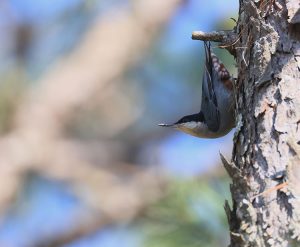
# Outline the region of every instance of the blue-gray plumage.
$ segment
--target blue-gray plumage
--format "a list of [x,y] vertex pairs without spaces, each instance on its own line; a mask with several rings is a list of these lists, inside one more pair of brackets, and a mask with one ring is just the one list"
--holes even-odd
[[172,127],[194,136],[205,138],[217,138],[226,135],[235,125],[234,105],[235,106],[233,90],[233,80],[221,61],[211,52],[210,43],[204,42],[205,52],[205,60],[204,73],[202,83],[201,109],[199,113],[185,116],[175,123],[173,124],[159,124],[159,126],[168,127]]

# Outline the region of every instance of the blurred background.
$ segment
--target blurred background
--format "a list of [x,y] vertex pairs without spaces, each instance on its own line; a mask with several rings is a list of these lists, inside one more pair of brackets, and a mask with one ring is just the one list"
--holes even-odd
[[[190,39],[193,30],[209,31],[221,29],[231,29],[238,12],[238,1],[206,0],[49,0],[0,0],[0,7],[0,168],[0,247],[52,247],[56,246],[75,247],[140,247],[225,246],[229,243],[228,228],[223,207],[225,199],[230,199],[229,188],[229,179],[220,163],[219,152],[230,158],[232,145],[232,133],[223,138],[212,140],[200,139],[157,126],[161,122],[173,122],[184,115],[198,112],[200,104],[200,84],[204,59],[202,42]],[[234,60],[226,51],[214,48],[233,75],[235,71]]]

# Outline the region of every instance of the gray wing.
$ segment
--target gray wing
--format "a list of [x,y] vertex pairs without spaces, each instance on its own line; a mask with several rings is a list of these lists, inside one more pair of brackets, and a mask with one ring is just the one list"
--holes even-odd
[[210,130],[215,132],[219,129],[220,125],[220,114],[218,108],[218,104],[215,92],[215,87],[214,83],[218,80],[217,75],[214,70],[212,62],[212,59],[210,47],[210,43],[204,42],[206,59],[204,68],[204,72],[202,84],[202,91],[201,110],[204,116],[206,124]]

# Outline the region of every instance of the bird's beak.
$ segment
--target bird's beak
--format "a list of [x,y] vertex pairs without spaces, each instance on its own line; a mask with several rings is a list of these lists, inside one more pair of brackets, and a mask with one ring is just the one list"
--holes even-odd
[[170,124],[160,123],[162,124],[158,124],[158,126],[165,127],[174,127],[175,129],[176,125],[177,124]]

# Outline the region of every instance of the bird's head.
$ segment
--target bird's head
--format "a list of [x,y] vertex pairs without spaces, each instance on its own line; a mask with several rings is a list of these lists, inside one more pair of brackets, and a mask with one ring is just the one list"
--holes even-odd
[[207,126],[203,115],[201,111],[200,113],[196,114],[190,115],[185,116],[176,122],[172,124],[159,124],[159,126],[166,127],[171,127],[197,137],[207,137],[209,131]]

